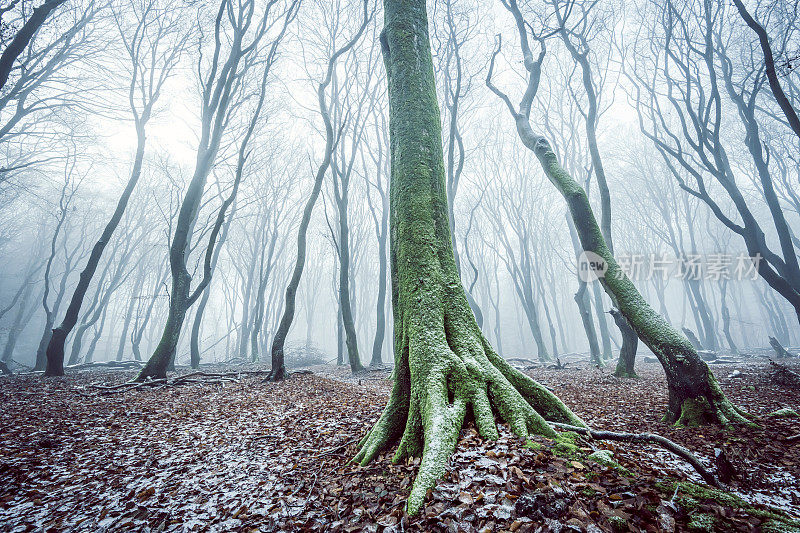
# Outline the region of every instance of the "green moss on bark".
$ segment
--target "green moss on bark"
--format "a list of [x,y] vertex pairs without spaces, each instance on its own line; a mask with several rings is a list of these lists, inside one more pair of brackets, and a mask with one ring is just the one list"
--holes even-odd
[[677,489],[676,501],[683,506],[690,512],[704,502],[713,502],[724,506],[743,511],[750,515],[764,520],[764,527],[771,523],[772,530],[785,532],[796,531],[800,528],[800,523],[782,511],[774,508],[763,509],[755,507],[736,495],[725,491],[685,481],[673,481],[665,483],[657,483],[657,487],[667,494],[675,494]]
[[515,435],[523,439],[535,433],[555,439],[556,433],[545,421],[550,420],[583,426],[583,422],[547,389],[513,368],[495,353],[480,331],[467,300],[455,263],[449,228],[439,112],[437,103],[424,0],[385,0],[385,30],[381,38],[389,85],[391,160],[390,215],[390,251],[396,356],[391,397],[379,420],[361,442],[354,461],[366,465],[379,453],[398,441],[393,459],[396,463],[421,454],[421,465],[407,502],[407,511],[413,515],[421,510],[427,492],[443,474],[468,411],[472,413],[481,437],[498,438],[495,416],[508,424]]
[[[675,424],[681,417],[687,425],[712,422],[724,425],[735,423],[749,423],[745,413],[733,405],[721,391],[711,371],[688,340],[650,306],[615,260],[602,235],[585,191],[566,171],[560,164],[548,141],[543,137],[533,133],[527,117],[518,113],[515,117],[518,132],[523,143],[537,156],[545,173],[565,199],[577,232],[583,250],[595,253],[605,261],[607,268],[600,281],[607,294],[642,342],[655,354],[665,371],[668,385],[669,402],[663,421]],[[708,403],[709,408],[701,411],[694,407]]]

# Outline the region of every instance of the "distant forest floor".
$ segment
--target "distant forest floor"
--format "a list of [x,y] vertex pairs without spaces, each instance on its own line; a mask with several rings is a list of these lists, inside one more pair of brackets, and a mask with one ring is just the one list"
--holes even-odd
[[[664,374],[657,364],[639,362],[639,379],[615,379],[608,368],[531,369],[529,373],[556,393],[594,429],[659,433],[687,447],[712,465],[715,448],[723,448],[740,475],[731,485],[735,495],[703,490],[695,473],[679,460],[656,447],[578,439],[573,448],[540,437],[523,444],[503,427],[498,441],[483,441],[471,427],[464,430],[446,475],[431,494],[422,516],[408,519],[402,507],[418,465],[392,465],[387,452],[366,468],[348,465],[359,439],[379,415],[389,392],[388,371],[372,372],[351,378],[345,368],[315,367],[315,374],[298,374],[282,384],[264,384],[256,374],[216,384],[199,383],[102,395],[86,385],[123,383],[134,374],[129,371],[82,371],[57,380],[24,375],[0,379],[0,530],[123,530],[180,531],[206,530],[469,531],[789,531],[800,514],[800,439],[785,441],[800,432],[800,419],[765,416],[780,408],[800,409],[800,392],[773,384],[767,364],[711,365],[727,396],[754,416],[760,427],[677,429],[660,423],[666,400]],[[588,453],[609,449],[620,467],[606,466],[588,459]],[[784,510],[776,514],[759,501]]]

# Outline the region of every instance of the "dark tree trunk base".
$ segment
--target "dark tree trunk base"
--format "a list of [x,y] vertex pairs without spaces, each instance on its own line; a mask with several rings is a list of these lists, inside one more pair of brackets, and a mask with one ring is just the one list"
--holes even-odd
[[638,377],[634,370],[635,360],[638,344],[638,337],[636,333],[622,314],[617,309],[613,308],[609,311],[613,318],[622,335],[622,345],[620,351],[619,357],[614,374],[616,377],[627,378],[634,378]]
[[58,327],[53,330],[52,335],[48,344],[46,354],[46,363],[45,376],[64,376],[64,371],[63,363],[64,359],[64,350],[67,333],[64,329]]
[[274,370],[271,370],[267,376],[262,382],[277,382],[286,380],[288,378],[288,374],[286,371],[285,366],[281,366]]

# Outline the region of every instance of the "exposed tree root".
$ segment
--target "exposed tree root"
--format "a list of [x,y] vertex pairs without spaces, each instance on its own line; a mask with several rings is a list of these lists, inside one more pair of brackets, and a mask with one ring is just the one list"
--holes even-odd
[[653,443],[675,454],[687,461],[709,485],[718,488],[721,486],[715,475],[705,468],[698,458],[693,455],[689,450],[670,440],[660,435],[649,433],[638,433],[614,432],[569,425],[555,422],[551,422],[552,426],[582,434],[597,440],[610,440],[632,442],[646,442]]
[[546,388],[520,372],[495,353],[472,321],[461,313],[454,313],[440,334],[430,328],[408,328],[422,335],[406,335],[395,370],[394,386],[388,404],[375,426],[359,443],[359,451],[353,461],[365,465],[399,438],[399,444],[393,458],[394,464],[412,457],[422,456],[420,468],[407,501],[407,510],[412,516],[420,511],[427,492],[444,473],[448,459],[455,449],[459,434],[468,412],[473,416],[479,434],[486,439],[498,439],[495,415],[508,424],[515,435],[524,439],[533,433],[555,438],[556,433],[547,422],[552,421],[584,426],[583,422]]

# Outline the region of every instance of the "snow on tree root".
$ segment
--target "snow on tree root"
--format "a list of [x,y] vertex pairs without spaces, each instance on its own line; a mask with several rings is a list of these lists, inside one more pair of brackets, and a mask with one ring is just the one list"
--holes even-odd
[[399,444],[393,458],[394,464],[421,455],[420,467],[407,501],[407,512],[413,516],[421,510],[427,493],[443,475],[449,458],[455,450],[468,410],[472,413],[479,434],[486,439],[499,438],[494,414],[509,425],[513,433],[523,440],[534,433],[555,439],[556,433],[546,421],[562,422],[583,427],[584,423],[547,389],[512,367],[494,352],[478,331],[467,335],[461,334],[464,343],[416,344],[412,337],[410,345],[418,347],[403,352],[395,371],[395,384],[388,405],[375,425],[359,444],[359,451],[352,461],[365,465],[399,438]]

